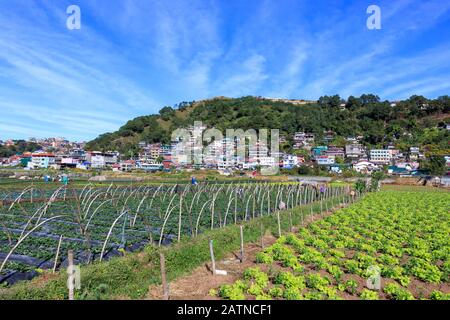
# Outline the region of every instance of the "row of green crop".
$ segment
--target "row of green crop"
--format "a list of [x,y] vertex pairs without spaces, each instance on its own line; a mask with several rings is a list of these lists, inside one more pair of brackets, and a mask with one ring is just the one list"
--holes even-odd
[[[299,300],[322,299],[342,299],[349,295],[361,299],[382,299],[411,300],[416,298],[429,299],[450,299],[450,292],[445,284],[450,283],[450,194],[429,192],[381,192],[368,196],[360,203],[342,210],[326,219],[314,223],[294,234],[278,239],[277,243],[257,254],[257,260],[260,264],[260,268],[253,268],[246,271],[243,278],[232,285],[222,286],[218,291],[219,295],[228,299],[244,299],[250,297],[258,299],[288,299]],[[380,281],[380,291],[372,290],[359,284],[361,279],[367,280]]]

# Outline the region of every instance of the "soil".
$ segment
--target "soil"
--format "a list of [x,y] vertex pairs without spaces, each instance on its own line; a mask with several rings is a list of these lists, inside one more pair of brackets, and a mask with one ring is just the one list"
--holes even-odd
[[[227,275],[213,275],[211,269],[211,263],[207,263],[193,270],[189,275],[179,278],[174,281],[169,283],[169,300],[216,300],[219,298],[209,295],[211,289],[216,289],[224,284],[232,284],[237,280],[241,279],[245,270],[250,267],[261,266],[255,262],[256,258],[256,254],[262,250],[261,243],[249,243],[244,245],[244,260],[242,264],[240,261],[240,252],[238,251],[229,254],[222,261],[216,261],[216,269],[227,271]],[[159,300],[163,299],[162,285],[154,285],[149,288],[149,292],[146,299],[153,300]],[[306,217],[304,221],[305,226],[312,222],[319,220],[330,215],[341,207],[337,207],[333,210],[316,217],[312,216]],[[263,243],[265,247],[270,246],[275,243],[277,238],[271,235],[267,234],[263,238]],[[291,232],[297,232],[298,228],[294,227]]]
[[[180,278],[174,281],[169,284],[170,300],[213,300],[218,298],[209,295],[210,289],[216,289],[223,284],[232,284],[243,276],[244,271],[248,268],[256,265],[255,260],[255,256],[257,252],[261,251],[261,244],[249,243],[244,246],[244,260],[242,264],[240,261],[240,253],[237,252],[229,254],[226,258],[220,261],[216,261],[216,270],[227,270],[227,276],[219,275],[213,275],[211,269],[210,262],[193,270],[192,274]],[[163,295],[162,288],[159,284],[158,286],[151,286],[147,298],[153,300],[161,300]],[[276,242],[276,238],[271,235],[264,235],[263,240],[264,246],[269,246]]]

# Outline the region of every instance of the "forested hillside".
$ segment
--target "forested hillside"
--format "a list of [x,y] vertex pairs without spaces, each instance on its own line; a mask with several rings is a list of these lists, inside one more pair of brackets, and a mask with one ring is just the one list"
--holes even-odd
[[184,102],[174,107],[163,107],[158,114],[139,117],[129,121],[116,132],[103,134],[87,144],[87,150],[117,150],[128,157],[137,154],[139,141],[169,143],[172,130],[192,125],[194,121],[201,121],[209,127],[215,127],[223,131],[228,128],[239,129],[259,128],[280,129],[280,134],[284,134],[289,141],[282,147],[288,151],[292,144],[292,136],[297,131],[314,132],[319,144],[325,130],[332,130],[337,134],[334,144],[339,145],[344,144],[344,137],[360,135],[364,136],[363,144],[373,147],[393,143],[402,150],[417,145],[424,147],[429,154],[449,154],[450,133],[445,128],[445,124],[450,122],[450,97],[446,96],[430,100],[420,96],[413,96],[406,100],[398,102],[393,107],[389,101],[381,101],[376,95],[368,94],[360,97],[350,97],[346,100],[341,99],[338,95],[321,97],[318,102],[305,105],[296,105],[286,102],[277,102],[257,97],[227,98],[218,98],[196,102]]
[[15,145],[8,146],[0,144],[0,157],[8,157],[12,156],[16,154],[20,154],[26,152],[33,152],[41,148],[42,147],[38,144],[33,142],[29,142],[22,140],[14,140]]

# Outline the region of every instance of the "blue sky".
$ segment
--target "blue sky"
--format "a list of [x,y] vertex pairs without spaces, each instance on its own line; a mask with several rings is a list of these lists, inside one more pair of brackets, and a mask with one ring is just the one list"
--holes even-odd
[[[0,139],[57,136],[62,136],[74,140],[89,140],[104,132],[116,130],[128,120],[136,116],[155,113],[165,105],[217,96],[237,97],[247,95],[311,99],[316,99],[322,95],[340,94],[343,98],[364,93],[376,93],[383,99],[402,99],[414,94],[421,94],[431,98],[450,93],[450,1],[397,0],[393,1],[302,0],[229,0],[225,1],[193,0],[99,0],[95,1],[57,0],[0,0]],[[374,3],[381,8],[382,30],[368,30],[366,8]],[[66,8],[73,3],[81,8],[81,30],[68,30]]]

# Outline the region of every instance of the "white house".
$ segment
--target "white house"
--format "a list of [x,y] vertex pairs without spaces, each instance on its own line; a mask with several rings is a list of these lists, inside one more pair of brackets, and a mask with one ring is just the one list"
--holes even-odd
[[299,165],[299,160],[297,156],[295,155],[286,155],[283,157],[282,164],[283,168],[292,168]]
[[392,159],[392,150],[386,149],[373,149],[371,150],[370,151],[370,161],[376,164],[390,164],[390,163]]
[[316,159],[318,165],[330,165],[335,164],[335,156],[327,155],[323,156],[317,156]]
[[367,161],[361,161],[359,162],[354,164],[353,167],[354,170],[361,173],[367,173],[372,171],[378,169],[378,166],[375,164],[371,162]]
[[263,156],[258,158],[258,164],[261,166],[265,166],[272,167],[278,165],[275,158],[273,157]]
[[86,160],[90,163],[92,168],[103,168],[118,163],[118,153],[114,152],[103,153],[103,152],[96,151],[92,151],[87,153]]
[[27,166],[33,169],[46,168],[44,169],[51,167],[49,166],[55,165],[55,155],[50,153],[35,153],[37,154],[32,154],[30,163],[29,161]]

